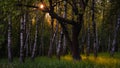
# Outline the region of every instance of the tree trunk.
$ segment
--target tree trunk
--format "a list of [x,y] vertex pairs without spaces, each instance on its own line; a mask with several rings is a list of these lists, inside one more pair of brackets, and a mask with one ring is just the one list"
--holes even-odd
[[23,16],[21,16],[20,27],[20,62],[23,63],[24,61],[24,42],[23,38],[24,32],[23,34],[24,30],[23,27],[24,29],[24,20]]
[[28,45],[29,35],[29,31],[30,30],[26,31],[26,35],[25,44],[26,53],[26,57],[28,57],[28,51],[29,53],[28,49]]
[[97,27],[96,29],[96,44],[97,46],[95,47],[98,49],[96,49],[98,53],[99,47],[99,43],[98,32]]
[[[57,58],[60,59],[61,52],[61,48],[63,43],[63,32],[61,28],[60,37],[58,37],[58,34],[59,24],[57,20],[56,25],[56,36],[57,34],[56,39],[56,47],[57,45],[56,52]],[[60,9],[59,5],[61,4],[58,4],[57,8],[58,8],[58,13],[60,16],[60,11],[62,10],[59,10]]]
[[[66,40],[65,36],[63,32],[63,29],[61,29],[59,42],[58,41],[57,54],[58,59],[60,59],[60,56],[63,54],[65,54],[66,48]],[[67,4],[66,0],[64,2],[64,9],[63,18],[66,18],[67,8]],[[60,10],[58,10],[58,14],[60,14],[61,10]],[[62,8],[59,8],[61,6],[59,6],[60,4],[59,5],[58,3],[58,8],[60,9]],[[68,26],[64,23],[66,22],[63,22],[66,27]],[[61,53],[61,51],[62,51],[62,52]]]
[[[66,42],[66,38],[64,34],[63,36],[63,50],[62,54],[65,55],[66,51],[66,46],[67,46]],[[63,18],[66,18],[67,16],[67,4],[66,0],[64,2],[64,11]],[[67,24],[64,25],[67,27]]]
[[110,52],[111,42],[111,38],[109,34],[108,43],[108,52]]
[[95,13],[94,6],[95,8],[94,4],[95,6],[95,0],[92,0],[92,20],[93,32],[93,36],[94,40],[93,41],[94,53],[94,57],[97,57],[97,45],[96,32],[96,26],[95,19],[95,15],[94,11]]
[[28,29],[26,23],[27,25],[27,19],[28,15],[27,17],[28,14],[26,12],[24,15],[24,29],[23,27],[24,31],[24,42],[25,40],[24,45],[24,49],[26,53],[25,52],[25,57],[28,57],[28,44],[29,32],[30,28],[28,26]]
[[74,60],[81,60],[80,51],[79,46],[79,42],[78,38],[80,30],[80,29],[78,25],[74,26],[72,28],[72,56]]
[[114,38],[112,43],[111,56],[114,56],[115,49],[117,41],[117,36],[118,30],[120,26],[120,14],[118,15],[118,19],[114,32]]
[[[66,19],[62,17],[61,17],[57,14],[54,12],[54,8],[52,2],[53,4],[52,0],[49,0],[50,9],[48,10],[44,10],[49,13],[52,18],[56,18],[59,22],[61,26],[63,29],[63,33],[64,33],[67,40],[69,47],[70,45],[70,51],[71,49],[72,56],[74,60],[81,60],[80,52],[78,51],[80,51],[79,48],[79,44],[78,37],[81,30],[81,29],[83,22],[83,17],[85,9],[89,0],[84,1],[82,0],[78,2],[77,0],[76,2],[72,0],[72,4],[70,5],[72,5],[72,9],[73,9],[75,15],[77,15],[77,21]],[[68,23],[66,24],[71,24],[73,28],[72,29],[72,38],[70,38],[68,31],[66,27],[63,22]],[[81,8],[82,12],[81,11],[80,13],[78,8]],[[77,1],[78,3],[79,4],[76,3]]]
[[61,25],[63,29],[63,31],[67,40],[69,47],[70,45],[70,50],[72,54],[73,59],[76,60],[81,60],[80,51],[79,47],[79,43],[78,39],[79,33],[81,29],[82,25],[81,26],[82,22],[83,18],[82,20],[83,16],[84,15],[80,15],[80,19],[79,17],[80,21],[80,24],[75,24],[77,25],[71,26],[73,27],[72,30],[72,38],[70,40],[70,37],[69,37],[67,29],[64,24],[61,23]]
[[42,28],[41,39],[41,43],[42,55],[44,55],[44,40],[43,36],[45,35],[43,35],[44,29],[44,22],[42,22]]
[[44,28],[44,22],[42,20],[41,25],[41,36],[40,41],[41,43],[39,49],[39,53],[40,57],[42,55],[44,55],[44,39],[43,38],[44,34],[43,36]]
[[31,59],[34,60],[36,51],[37,45],[38,33],[38,11],[36,14],[36,27],[35,36],[33,48],[32,53]]
[[[88,33],[87,40],[87,44],[86,55],[89,56],[90,50],[90,22],[88,20]],[[89,20],[90,20],[90,19],[89,18]]]
[[[39,54],[40,56],[44,56],[45,54],[44,41],[44,32],[45,26],[44,21],[41,21],[40,24],[40,43],[39,50]],[[42,17],[41,15],[41,20],[45,18],[44,17],[45,13]]]
[[61,51],[61,50],[63,43],[63,34],[62,30],[61,30],[59,42],[57,48],[57,58],[60,59]]
[[81,29],[82,34],[81,41],[81,45],[80,50],[81,48],[81,53],[84,54],[85,52],[85,47],[84,49],[85,41],[85,37],[86,35],[84,23],[82,25],[82,31]]
[[[29,35],[30,33],[28,44],[29,42],[29,52],[31,56],[32,54],[32,49],[33,45],[32,47],[33,42],[32,35],[32,28],[31,30],[32,26],[32,22],[30,20],[29,27]],[[32,19],[31,17],[30,19]]]
[[[54,32],[54,30],[53,30],[53,23],[54,23],[54,20],[52,19],[52,21],[51,21],[51,38],[50,38],[50,46],[48,51],[48,57],[51,57],[53,53],[53,45],[54,45],[54,40],[56,35]],[[54,33],[54,34],[53,34]]]
[[11,50],[12,52],[11,45],[11,32],[12,28],[11,17],[9,15],[8,22],[8,61],[11,62],[13,61],[12,54],[12,53]]
[[59,43],[59,30],[58,32],[59,28],[59,24],[57,20],[56,25],[56,36],[55,41],[56,49]]
[[[25,23],[25,14],[22,12],[24,11],[22,7],[20,9],[21,13],[20,20],[20,63],[23,63],[25,58],[24,57],[24,32],[25,30],[24,29],[25,25],[24,27]],[[22,3],[23,1],[22,0],[18,0],[18,2]]]

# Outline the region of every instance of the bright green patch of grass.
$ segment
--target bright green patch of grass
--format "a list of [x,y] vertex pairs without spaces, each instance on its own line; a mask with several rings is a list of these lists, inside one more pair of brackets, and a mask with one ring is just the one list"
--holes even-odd
[[[105,68],[120,68],[120,53],[115,53],[114,57],[110,57],[110,54],[108,53],[102,53],[98,54],[98,57],[96,58],[95,59],[93,54],[92,54],[88,57],[87,57],[84,55],[82,55],[82,63],[83,61],[87,63],[88,61],[88,65],[90,63],[94,64],[92,65],[94,66],[97,68],[100,67]],[[62,59],[70,61],[73,61],[72,57],[69,55],[65,55],[67,56],[62,57]],[[95,66],[99,66],[97,67]]]
[[73,61],[70,55],[67,55],[63,57],[61,57],[61,60],[59,60],[55,58],[39,57],[38,57],[33,61],[30,60],[30,58],[26,59],[25,63],[20,64],[22,63],[20,63],[18,58],[14,59],[14,60],[11,64],[10,62],[9,64],[7,59],[1,59],[0,62],[0,68],[119,68],[120,66],[120,54],[118,55],[117,53],[114,58],[109,57],[109,55],[105,53],[100,53],[102,54],[99,54],[98,58],[95,59],[92,54],[91,56],[90,54],[89,58],[85,58],[87,57],[84,55],[82,55],[83,60],[81,61]]

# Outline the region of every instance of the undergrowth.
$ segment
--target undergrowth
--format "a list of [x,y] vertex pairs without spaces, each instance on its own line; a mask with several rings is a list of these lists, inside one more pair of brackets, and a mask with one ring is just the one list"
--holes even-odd
[[61,57],[61,60],[58,60],[58,59],[54,57],[55,58],[40,57],[35,58],[34,62],[33,60],[32,62],[30,58],[27,58],[25,62],[21,64],[22,63],[20,63],[18,58],[15,58],[13,62],[12,63],[8,63],[8,60],[6,59],[0,59],[0,68],[119,68],[120,66],[120,54],[116,54],[116,56],[114,57],[109,57],[109,55],[105,53],[101,53],[97,58],[94,58],[92,54],[87,58],[85,55],[82,55],[82,61],[73,61],[71,56],[69,55],[68,55]]

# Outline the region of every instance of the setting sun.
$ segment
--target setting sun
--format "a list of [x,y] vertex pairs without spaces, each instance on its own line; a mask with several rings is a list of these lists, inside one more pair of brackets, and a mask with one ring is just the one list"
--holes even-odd
[[44,5],[42,4],[40,4],[40,9],[43,9],[44,7]]

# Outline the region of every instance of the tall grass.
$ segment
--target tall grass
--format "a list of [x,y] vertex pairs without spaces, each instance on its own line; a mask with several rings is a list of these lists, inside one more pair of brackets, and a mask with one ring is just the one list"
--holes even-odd
[[92,54],[91,56],[90,54],[89,58],[85,58],[87,57],[84,55],[82,55],[83,60],[81,61],[76,61],[78,62],[73,61],[70,55],[67,55],[61,58],[61,60],[59,60],[55,58],[39,57],[38,57],[33,61],[30,60],[30,58],[27,58],[24,64],[23,62],[22,64],[20,63],[18,58],[14,59],[14,60],[11,64],[10,62],[9,64],[7,59],[1,59],[0,62],[0,68],[120,68],[120,54],[118,55],[117,53],[116,56],[113,58],[109,57],[108,54],[104,53],[106,54],[102,53],[104,54],[100,54],[98,57],[98,58],[95,59]]

